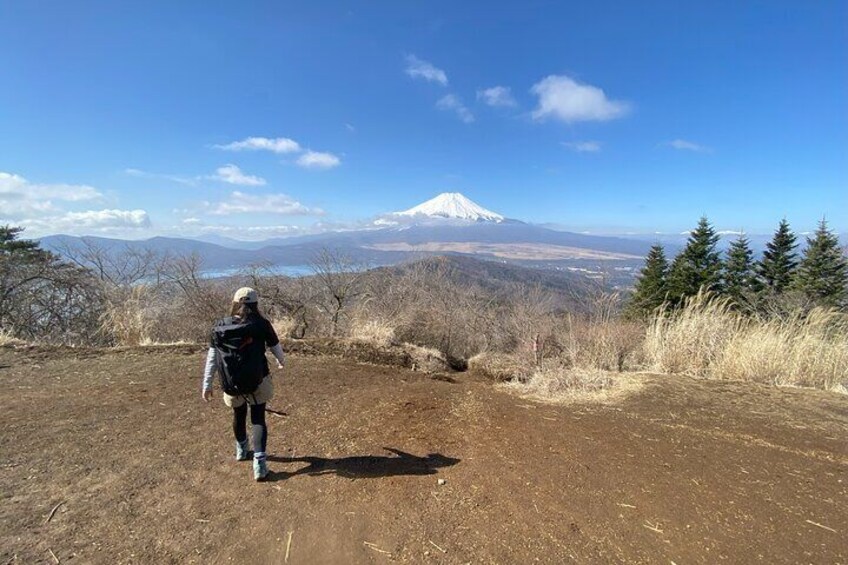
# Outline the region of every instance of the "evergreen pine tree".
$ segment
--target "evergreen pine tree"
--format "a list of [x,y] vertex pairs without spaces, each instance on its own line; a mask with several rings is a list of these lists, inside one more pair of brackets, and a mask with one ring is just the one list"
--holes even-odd
[[750,247],[750,241],[743,233],[735,240],[731,244],[727,254],[723,276],[723,291],[728,296],[738,305],[746,304],[750,296],[757,291],[759,286],[754,269],[753,252]]
[[812,238],[807,238],[807,245],[793,282],[793,288],[802,292],[811,300],[820,305],[837,307],[843,305],[848,295],[848,264],[839,243],[837,235],[829,230],[825,220],[821,220],[818,228]]
[[788,222],[784,218],[780,223],[772,239],[767,245],[762,258],[757,266],[757,273],[765,289],[775,294],[780,294],[788,289],[798,263],[796,250],[797,246],[796,236],[791,230]]
[[651,248],[646,258],[645,264],[636,283],[634,292],[627,307],[627,314],[633,317],[643,317],[648,315],[661,305],[665,300],[667,291],[666,278],[668,271],[668,265],[663,246],[655,243]]
[[719,237],[715,230],[706,217],[702,217],[699,221],[698,226],[691,232],[684,250],[675,258],[670,269],[668,279],[669,295],[678,300],[696,294],[703,287],[708,290],[720,290],[722,265],[720,254],[717,248]]

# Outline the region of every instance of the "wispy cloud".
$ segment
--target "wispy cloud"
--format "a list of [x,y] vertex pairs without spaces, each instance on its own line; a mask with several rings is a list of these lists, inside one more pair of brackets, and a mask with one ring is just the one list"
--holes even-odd
[[230,184],[246,186],[263,186],[267,184],[265,179],[257,176],[245,174],[239,167],[233,164],[228,164],[217,169],[214,175],[209,176],[209,179],[216,180]]
[[216,215],[228,215],[250,213],[255,213],[285,215],[322,215],[326,212],[319,208],[311,208],[304,205],[287,195],[278,193],[274,194],[254,195],[234,190],[227,199],[216,203],[206,203],[205,206],[209,214]]
[[630,109],[629,103],[622,101],[609,99],[601,88],[580,83],[565,75],[552,75],[545,78],[533,86],[531,92],[538,96],[538,105],[532,114],[533,118],[540,121],[552,118],[568,123],[586,121],[606,121],[622,117],[628,113]]
[[712,152],[711,148],[702,145],[697,143],[681,139],[675,139],[662,144],[678,150],[698,152]]
[[453,94],[448,94],[439,99],[436,104],[437,108],[447,111],[453,111],[463,123],[471,123],[475,121],[473,114],[470,111],[462,102],[459,97]]
[[574,151],[579,152],[600,152],[602,145],[599,141],[577,141],[575,142],[563,142],[563,146]]
[[477,91],[477,99],[482,101],[486,104],[493,107],[515,107],[517,104],[511,93],[510,87],[498,86],[488,88]]
[[196,186],[198,182],[198,177],[188,177],[170,174],[155,173],[133,168],[127,168],[123,172],[130,176],[141,178],[156,179],[166,180],[188,186]]
[[328,169],[336,167],[341,164],[341,160],[335,155],[331,153],[313,151],[309,150],[304,153],[297,159],[296,163],[301,167],[309,169]]
[[448,79],[445,72],[426,61],[420,59],[413,55],[407,55],[405,73],[409,76],[415,79],[422,79],[429,82],[435,82],[443,86],[448,85]]
[[300,145],[295,141],[289,138],[280,137],[276,138],[258,137],[249,137],[243,140],[221,145],[214,145],[215,148],[230,151],[268,151],[280,154],[295,153],[301,150]]

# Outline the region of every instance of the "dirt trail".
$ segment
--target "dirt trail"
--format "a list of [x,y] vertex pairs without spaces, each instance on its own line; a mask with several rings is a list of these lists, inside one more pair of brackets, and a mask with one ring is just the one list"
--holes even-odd
[[467,373],[440,379],[396,368],[362,365],[339,359],[292,357],[270,407],[286,415],[269,415],[272,481],[253,484],[249,463],[233,462],[229,412],[217,396],[208,406],[199,400],[200,349],[189,347],[105,351],[33,350],[26,352],[0,349],[0,381],[6,392],[0,399],[0,563],[54,563],[51,550],[62,563],[571,563],[847,563],[848,547],[848,398],[823,392],[765,388],[754,385],[647,376],[642,391],[615,405],[550,406],[514,397]]

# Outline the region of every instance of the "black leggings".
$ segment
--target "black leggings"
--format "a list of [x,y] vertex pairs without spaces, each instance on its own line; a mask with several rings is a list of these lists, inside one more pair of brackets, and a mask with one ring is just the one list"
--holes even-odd
[[248,406],[250,406],[250,418],[252,426],[252,430],[253,448],[254,452],[264,453],[266,449],[267,435],[267,427],[265,419],[265,404],[249,405],[247,402],[238,407],[233,409],[233,429],[236,440],[243,443],[247,438],[246,421]]

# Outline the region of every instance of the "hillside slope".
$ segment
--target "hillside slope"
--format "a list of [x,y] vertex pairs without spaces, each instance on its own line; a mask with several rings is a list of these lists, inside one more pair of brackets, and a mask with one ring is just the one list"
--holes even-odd
[[101,563],[588,563],[808,563],[845,563],[848,557],[844,525],[848,524],[848,404],[843,397],[823,392],[766,388],[743,384],[645,376],[642,391],[616,404],[545,405],[514,397],[468,374],[434,377],[395,368],[355,364],[341,359],[292,357],[284,374],[276,379],[278,391],[269,416],[272,481],[253,483],[248,464],[233,462],[229,412],[217,397],[208,405],[198,399],[203,350],[192,346],[124,350],[0,349],[0,377],[8,393],[0,396],[0,493],[0,562],[60,562]]

